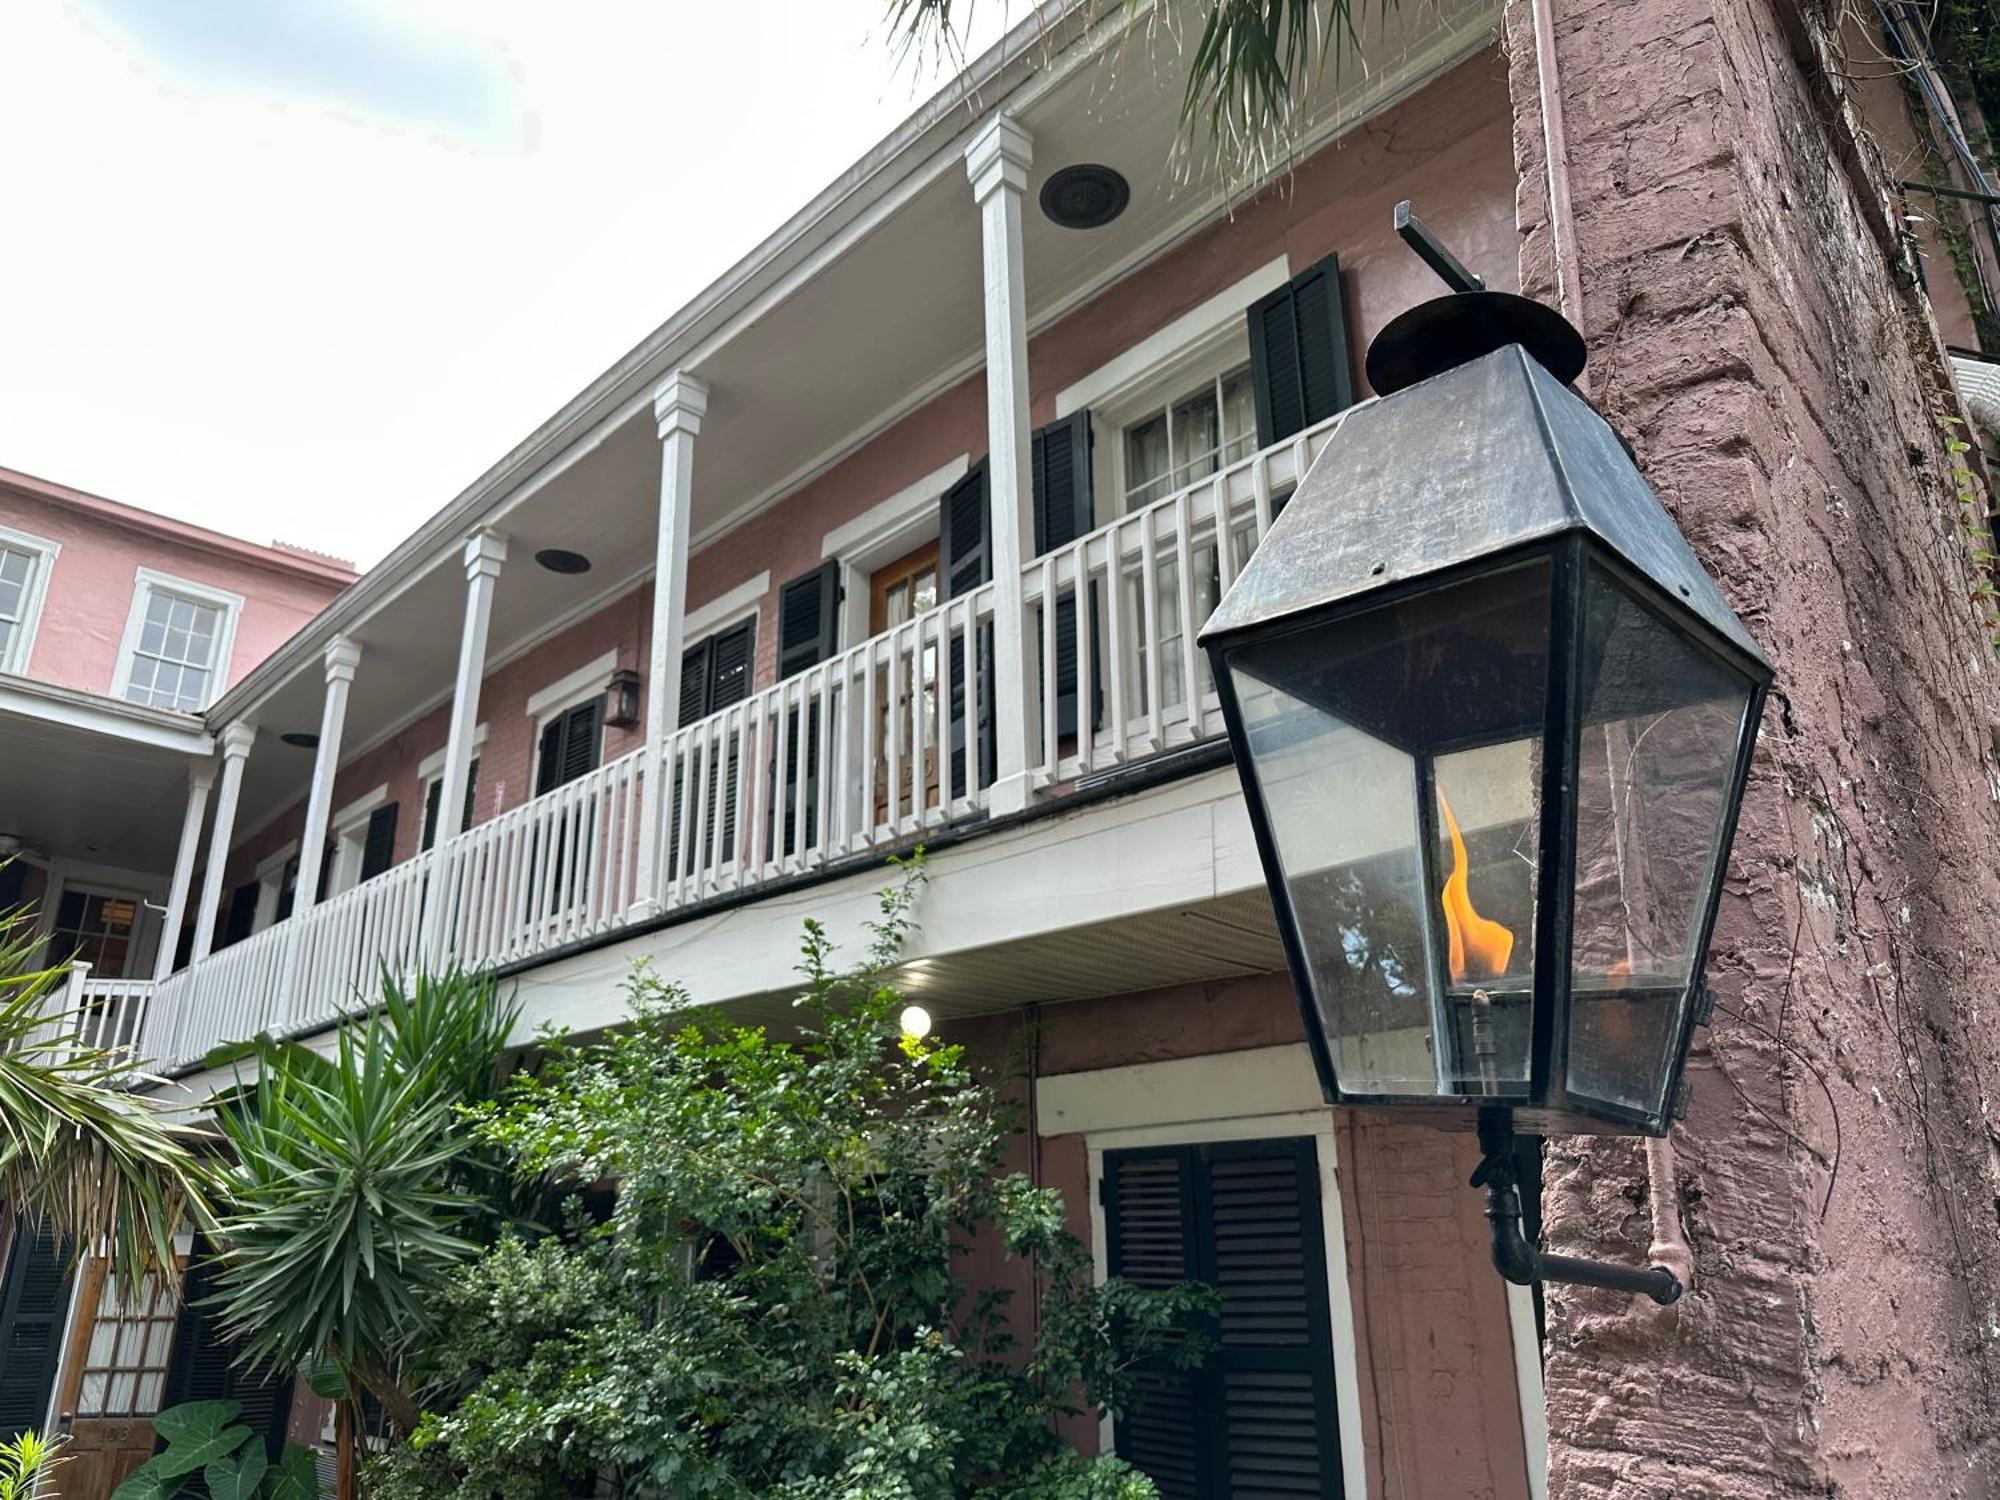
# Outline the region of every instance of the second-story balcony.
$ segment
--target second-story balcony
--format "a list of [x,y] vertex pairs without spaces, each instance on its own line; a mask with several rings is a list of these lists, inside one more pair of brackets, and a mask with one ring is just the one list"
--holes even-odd
[[[863,867],[940,836],[963,837],[989,824],[999,736],[991,680],[999,630],[1019,631],[1028,675],[1026,742],[1033,817],[1149,767],[1168,773],[1182,748],[1220,739],[1221,716],[1205,659],[1190,646],[1196,631],[1340,420],[1337,416],[1263,449],[1024,565],[1019,620],[999,619],[991,579],[750,696],[484,822],[158,981],[90,980],[78,993],[86,1039],[128,1046],[151,1072],[186,1072],[216,1046],[260,1034],[306,1036],[366,1007],[386,974],[403,978],[425,968],[517,969],[639,924],[696,915],[756,892]],[[647,817],[656,817],[650,879],[641,880]],[[649,798],[645,779],[657,765],[666,795]]]

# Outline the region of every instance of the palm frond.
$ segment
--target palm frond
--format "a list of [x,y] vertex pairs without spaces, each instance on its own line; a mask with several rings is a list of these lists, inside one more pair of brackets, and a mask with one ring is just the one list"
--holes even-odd
[[73,1246],[111,1253],[119,1274],[135,1285],[148,1269],[172,1265],[174,1234],[184,1226],[202,1227],[212,1222],[212,1170],[200,1150],[202,1134],[170,1121],[160,1105],[133,1089],[143,1081],[125,1052],[83,1045],[76,1039],[82,1015],[61,1005],[64,971],[29,967],[35,941],[31,915],[17,909],[0,914],[0,1203]]

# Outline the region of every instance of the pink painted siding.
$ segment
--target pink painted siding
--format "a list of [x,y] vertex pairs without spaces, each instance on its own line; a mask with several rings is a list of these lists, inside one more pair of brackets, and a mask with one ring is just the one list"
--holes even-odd
[[356,575],[339,565],[239,541],[0,470],[0,524],[59,545],[25,676],[70,688],[109,695],[117,675],[119,650],[133,605],[141,567],[243,597],[226,679],[215,692],[239,679],[329,603]]
[[[1478,1157],[1472,1140],[1342,1109],[1336,1122],[1351,1309],[1362,1382],[1359,1397],[1370,1500],[1527,1500],[1527,1464],[1504,1282],[1490,1269],[1480,1196],[1464,1185]],[[1048,1006],[1032,1022],[1021,1012],[944,1027],[945,1037],[1000,1066],[1032,1056],[1039,1077],[1303,1042],[1288,977],[1275,974]],[[1063,1190],[1071,1231],[1090,1241],[1088,1162],[1084,1137],[1056,1134],[1032,1143],[1026,1134],[1014,1138],[1007,1167]],[[969,1247],[964,1271],[973,1286],[1027,1293],[1025,1266],[984,1240]],[[1088,1452],[1097,1449],[1098,1425],[1087,1418],[1064,1423],[1065,1438]],[[1011,1085],[1025,1107],[1025,1079]]]

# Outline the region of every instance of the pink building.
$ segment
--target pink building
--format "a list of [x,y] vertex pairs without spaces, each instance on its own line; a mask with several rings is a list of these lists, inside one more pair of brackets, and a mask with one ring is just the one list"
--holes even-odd
[[214,744],[202,713],[356,579],[351,566],[297,548],[256,545],[14,471],[0,470],[0,831],[0,905],[36,904],[52,957],[77,956],[105,981],[153,975],[188,788],[208,777]]
[[[947,1029],[1000,1053],[1033,1031],[1023,1167],[1062,1187],[1106,1274],[1122,1274],[1129,1216],[1165,1214],[1188,1260],[1230,1275],[1215,1223],[1175,1220],[1181,1184],[1247,1159],[1272,1187],[1239,1227],[1285,1247],[1259,1274],[1283,1305],[1282,1332],[1232,1350],[1249,1383],[1189,1386],[1185,1421],[1081,1426],[1077,1442],[1115,1444],[1176,1494],[1341,1494],[1399,1499],[1735,1493],[1945,1494],[1994,1444],[1911,1392],[1874,1265],[1915,1257],[1924,1275],[1900,1293],[1967,1390],[1993,1363],[1930,1185],[1906,1153],[1899,1043],[1870,1029],[1884,931],[1910,934],[1909,1001],[1964,1046],[1923,1138],[1950,1138],[1966,1202],[1993,1202],[1977,1100],[1995,1053],[1962,1022],[2000,976],[1984,931],[1999,895],[1987,731],[2000,710],[1981,645],[1939,413],[1964,409],[1891,222],[1894,190],[1853,97],[1822,117],[1828,38],[1789,0],[1440,0],[1369,13],[1361,68],[1320,79],[1302,110],[1296,160],[1242,190],[1168,175],[1184,61],[1122,52],[1119,28],[1067,19],[1010,38],[354,582],[328,562],[126,521],[89,610],[59,600],[86,505],[6,490],[5,526],[54,541],[32,682],[4,678],[8,765],[33,742],[39,789],[0,818],[26,846],[59,807],[67,859],[128,858],[178,940],[84,983],[94,1035],[131,1047],[196,1105],[230,1078],[209,1052],[259,1032],[323,1039],[363,1002],[378,972],[454,961],[505,975],[534,1024],[591,1032],[622,1019],[621,977],[640,959],[741,1016],[783,1013],[802,916],[857,936],[892,853],[927,845],[930,879],[905,982]],[[1592,343],[1592,390],[1780,668],[1781,722],[1768,724],[1711,968],[1731,1014],[1700,1046],[1672,1213],[1620,1145],[1551,1147],[1548,1234],[1572,1252],[1642,1260],[1655,1224],[1679,1224],[1698,1266],[1695,1291],[1667,1321],[1606,1298],[1510,1289],[1487,1266],[1469,1142],[1323,1104],[1196,631],[1366,384],[1361,352],[1386,321],[1439,288],[1391,229],[1402,199],[1492,285],[1562,303]],[[145,1310],[89,1307],[45,1315],[12,1420],[64,1417],[103,1449],[185,1388],[184,1372],[148,1365],[112,1401],[90,1355],[92,1321],[144,1322]],[[1780,1052],[1811,1058],[1892,1218],[1830,1198],[1817,1093],[1787,1075]],[[1932,841],[1902,810],[1925,799],[1962,810],[1965,832]],[[1938,288],[1955,340],[1975,336],[1970,294]],[[1812,931],[1812,973],[1770,944]],[[1909,872],[1943,870],[1951,892],[1914,898]],[[142,649],[156,599],[170,650]]]

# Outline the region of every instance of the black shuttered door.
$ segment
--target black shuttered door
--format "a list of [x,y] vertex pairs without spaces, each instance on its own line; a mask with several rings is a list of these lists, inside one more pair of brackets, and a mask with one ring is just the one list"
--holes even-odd
[[162,1409],[190,1401],[233,1400],[243,1403],[239,1421],[263,1439],[267,1458],[275,1463],[281,1454],[289,1424],[294,1383],[291,1376],[266,1365],[244,1367],[236,1361],[234,1349],[223,1339],[210,1299],[217,1293],[213,1262],[206,1242],[197,1241],[186,1285],[186,1293],[177,1322],[170,1369]]
[[1331,1329],[1315,1142],[1300,1138],[1141,1149],[1106,1153],[1103,1190],[1110,1271],[1143,1286],[1164,1286],[1191,1279],[1215,1285],[1224,1299],[1215,1331],[1221,1346],[1196,1373],[1159,1372],[1144,1378],[1145,1404],[1116,1423],[1117,1453],[1152,1476],[1166,1500],[1269,1500],[1342,1494],[1332,1368]]
[[[949,645],[950,705],[949,783],[952,795],[967,795],[976,784],[968,780],[967,749],[969,736],[978,749],[976,786],[989,786],[996,777],[994,726],[996,698],[994,691],[992,624],[986,621],[975,632],[978,699],[970,726],[966,709],[967,665],[962,634],[954,632]],[[991,579],[989,468],[984,457],[940,500],[940,573],[944,599],[958,598],[976,589]]]
[[[1031,446],[1032,503],[1037,556],[1068,545],[1093,530],[1092,429],[1089,411],[1084,409],[1034,432]],[[1075,595],[1066,591],[1057,604],[1055,628],[1055,664],[1058,737],[1071,737],[1078,731],[1078,638]],[[1093,729],[1101,718],[1101,696],[1094,688],[1101,673],[1093,671]],[[1096,584],[1091,585],[1093,620],[1096,614]]]
[[1250,307],[1248,317],[1259,446],[1269,446],[1348,407],[1354,399],[1349,343],[1337,256],[1330,255]]
[[47,1419],[60,1353],[71,1285],[66,1254],[53,1238],[31,1233],[17,1226],[12,1251],[0,1281],[0,1441],[12,1440],[28,1429],[43,1430]]

